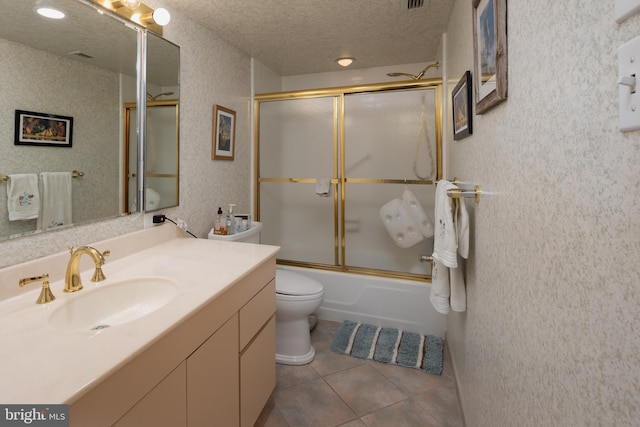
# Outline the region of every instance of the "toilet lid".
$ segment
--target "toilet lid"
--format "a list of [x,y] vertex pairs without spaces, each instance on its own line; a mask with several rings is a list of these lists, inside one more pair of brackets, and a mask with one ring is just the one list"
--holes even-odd
[[291,295],[311,295],[323,291],[323,287],[319,282],[304,275],[286,270],[276,269],[276,292],[280,294]]

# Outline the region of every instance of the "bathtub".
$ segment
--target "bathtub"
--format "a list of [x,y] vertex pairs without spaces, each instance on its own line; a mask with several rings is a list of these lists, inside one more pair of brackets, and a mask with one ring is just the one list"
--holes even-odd
[[429,302],[430,283],[338,272],[279,265],[279,269],[292,270],[308,276],[323,284],[325,292],[324,301],[315,314],[320,319],[335,321],[351,320],[386,327],[390,327],[445,338],[446,316],[437,312]]

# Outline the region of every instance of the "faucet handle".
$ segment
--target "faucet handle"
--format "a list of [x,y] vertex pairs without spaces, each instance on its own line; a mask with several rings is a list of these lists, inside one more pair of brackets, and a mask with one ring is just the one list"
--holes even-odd
[[39,297],[36,302],[38,304],[44,304],[55,300],[55,296],[53,294],[50,289],[49,282],[49,274],[46,273],[40,276],[24,278],[19,280],[19,286],[22,287],[32,282],[37,281],[42,281],[42,288]]
[[110,250],[106,250],[101,254],[102,256],[102,260],[100,263],[96,263],[94,273],[91,279],[91,281],[96,282],[102,281],[106,279],[106,277],[103,272],[102,270],[102,266],[104,263],[104,257],[109,256],[110,254]]

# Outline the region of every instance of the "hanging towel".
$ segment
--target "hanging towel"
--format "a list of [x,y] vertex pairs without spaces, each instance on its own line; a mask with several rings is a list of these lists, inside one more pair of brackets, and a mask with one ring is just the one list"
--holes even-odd
[[434,230],[432,221],[425,212],[417,197],[410,190],[405,190],[402,196],[402,200],[407,210],[412,216],[419,227],[424,237],[428,238],[434,236]]
[[458,200],[458,206],[456,218],[456,229],[458,248],[458,252],[464,259],[468,259],[469,245],[469,216],[466,207],[466,203],[463,197]]
[[455,223],[458,251],[458,257],[457,261],[458,267],[450,269],[449,275],[450,279],[450,290],[451,294],[450,301],[451,310],[458,312],[462,312],[466,311],[466,288],[463,270],[463,262],[462,258],[467,259],[469,248],[469,218],[464,198],[456,199],[455,219]]
[[316,189],[315,191],[318,196],[323,197],[329,197],[331,188],[331,179],[329,178],[317,178],[316,181]]
[[38,178],[36,174],[14,174],[9,176],[9,180],[7,183],[7,198],[8,215],[10,221],[31,219],[38,218],[40,211],[40,200],[38,182]]
[[433,261],[432,276],[432,282],[430,294],[430,300],[436,311],[442,314],[447,314],[450,310],[450,305],[449,301],[450,297],[450,288],[449,269],[440,262],[434,259]]
[[400,199],[393,199],[381,208],[379,214],[389,234],[397,245],[402,248],[408,248],[422,241],[424,238],[417,224]]
[[41,189],[41,197],[42,213],[39,218],[38,225],[39,229],[46,230],[72,224],[72,200],[71,173],[67,172],[44,172],[40,174],[42,184]]
[[452,189],[457,189],[458,187],[450,182],[445,180],[440,180],[437,184],[435,198],[435,218],[436,228],[434,238],[434,247],[433,258],[439,261],[447,267],[453,268],[457,267],[457,239],[454,221],[454,202],[452,198],[447,196],[447,190]]

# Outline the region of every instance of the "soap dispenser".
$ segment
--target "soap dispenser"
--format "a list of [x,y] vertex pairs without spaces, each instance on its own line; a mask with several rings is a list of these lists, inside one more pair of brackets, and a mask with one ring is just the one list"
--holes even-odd
[[221,234],[225,234],[225,230],[222,217],[223,213],[221,207],[219,207],[217,212],[217,216],[215,220],[214,227],[214,234],[221,235]]
[[229,206],[228,212],[225,223],[227,232],[228,235],[234,234],[234,224],[233,207],[237,206],[234,204],[229,204],[228,206]]

